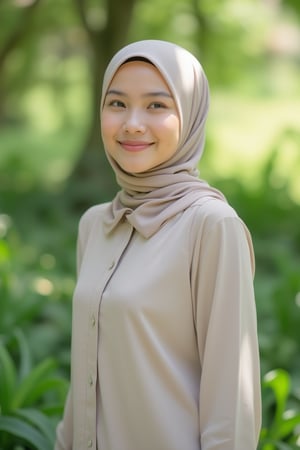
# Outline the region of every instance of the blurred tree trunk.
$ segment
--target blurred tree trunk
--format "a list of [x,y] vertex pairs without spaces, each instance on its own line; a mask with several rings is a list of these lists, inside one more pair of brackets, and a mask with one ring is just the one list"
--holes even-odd
[[76,7],[89,40],[91,53],[90,60],[91,86],[91,120],[83,145],[82,151],[71,176],[67,187],[70,191],[72,204],[79,209],[84,209],[91,204],[106,201],[112,198],[118,189],[115,179],[114,174],[107,161],[102,146],[100,135],[99,110],[102,78],[107,64],[110,59],[115,52],[126,43],[126,39],[130,25],[134,5],[137,0],[107,0],[107,17],[105,26],[101,29],[96,29],[92,27],[88,20],[88,8],[85,0],[74,0]]
[[36,8],[40,2],[40,0],[33,0],[23,4],[15,5],[16,10],[22,11],[16,26],[12,30],[10,34],[2,45],[0,49],[0,123],[8,119],[6,115],[5,106],[5,98],[6,92],[4,80],[5,78],[4,73],[5,69],[5,65],[10,56],[14,51],[20,42],[25,39],[31,30],[30,26],[32,18]]

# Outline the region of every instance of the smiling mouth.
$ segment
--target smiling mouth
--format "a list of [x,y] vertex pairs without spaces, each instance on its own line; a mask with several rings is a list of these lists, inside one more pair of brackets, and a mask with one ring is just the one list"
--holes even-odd
[[145,150],[154,144],[152,143],[154,142],[135,141],[118,141],[119,145],[125,150],[131,152],[137,152]]

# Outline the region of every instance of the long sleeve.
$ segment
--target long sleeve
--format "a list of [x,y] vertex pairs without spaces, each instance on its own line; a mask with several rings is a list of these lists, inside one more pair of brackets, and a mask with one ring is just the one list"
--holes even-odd
[[195,246],[192,279],[194,287],[198,347],[201,364],[201,379],[199,399],[199,412],[201,443],[201,450],[256,450],[261,420],[260,372],[257,336],[256,311],[254,298],[253,281],[254,260],[250,235],[240,219],[232,217],[224,217],[209,225],[200,242]]

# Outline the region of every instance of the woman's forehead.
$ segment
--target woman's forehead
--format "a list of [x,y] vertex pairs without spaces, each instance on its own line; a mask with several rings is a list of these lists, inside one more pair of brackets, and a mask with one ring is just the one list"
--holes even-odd
[[139,87],[144,85],[146,89],[148,85],[155,85],[155,84],[165,87],[163,88],[171,93],[170,89],[166,80],[163,75],[156,66],[147,62],[138,60],[131,60],[127,61],[116,69],[109,86],[116,83],[128,83],[126,84],[138,83]]

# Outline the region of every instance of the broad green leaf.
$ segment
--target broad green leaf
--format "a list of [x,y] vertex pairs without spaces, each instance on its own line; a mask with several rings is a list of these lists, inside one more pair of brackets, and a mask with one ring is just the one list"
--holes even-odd
[[289,374],[285,371],[281,369],[277,369],[270,372],[265,375],[264,380],[264,386],[271,388],[275,396],[276,402],[276,409],[275,416],[270,432],[271,437],[277,436],[277,431],[283,420],[283,414],[286,406],[286,402],[290,391],[290,378]]
[[16,378],[16,370],[12,359],[6,348],[0,340],[0,402],[2,413],[8,412],[11,406],[11,402],[15,388]]
[[283,438],[287,436],[292,433],[295,428],[300,425],[300,413],[296,414],[291,417],[285,418],[284,419],[278,427],[276,431],[277,437],[279,438]]
[[18,409],[27,405],[27,401],[33,394],[35,390],[38,383],[49,375],[53,370],[56,366],[56,362],[52,358],[48,358],[42,362],[32,370],[20,384],[14,396],[12,403],[12,409]]
[[36,429],[31,425],[18,418],[14,417],[6,416],[0,416],[0,432],[4,431],[10,434],[10,435],[15,436],[24,440],[32,447],[37,450],[52,450],[53,446],[46,437],[43,436],[41,432]]
[[28,395],[26,400],[26,404],[33,404],[36,400],[40,399],[43,395],[50,391],[59,393],[61,397],[65,397],[68,387],[68,382],[61,378],[45,378],[47,379],[40,380],[40,382],[36,384],[35,389],[31,391]]
[[31,424],[41,432],[50,442],[54,443],[55,437],[55,426],[53,422],[46,415],[41,412],[37,410],[27,408],[29,409],[21,409],[14,412],[20,418]]

